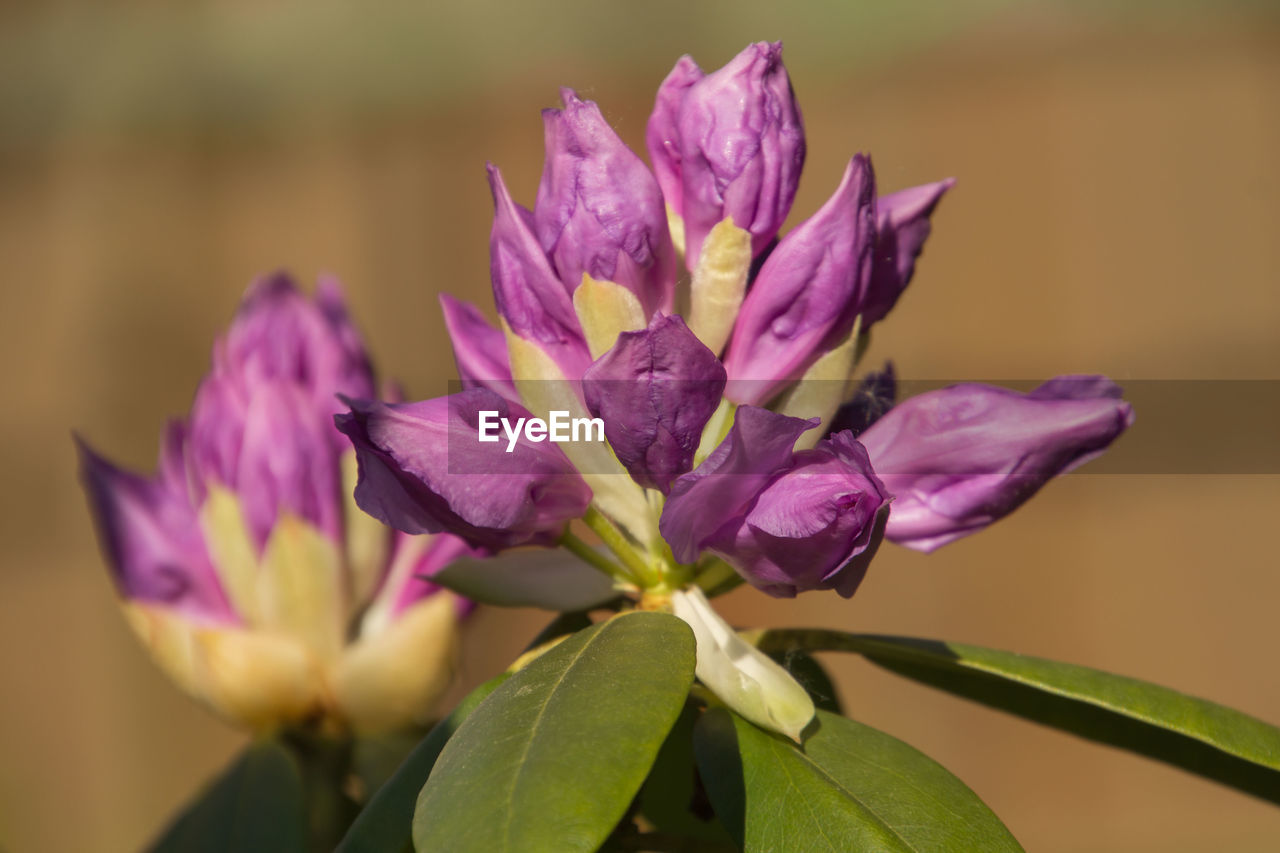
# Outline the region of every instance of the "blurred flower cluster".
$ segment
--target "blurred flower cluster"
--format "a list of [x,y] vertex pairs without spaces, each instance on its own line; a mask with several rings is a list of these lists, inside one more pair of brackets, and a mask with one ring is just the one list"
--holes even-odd
[[393,531],[356,509],[350,498],[355,478],[354,452],[332,425],[338,393],[376,397],[375,377],[335,282],[322,280],[314,300],[304,297],[287,277],[277,274],[252,286],[228,331],[214,346],[212,368],[199,387],[188,418],[170,424],[163,438],[157,473],[147,478],[122,470],[81,443],[82,475],[103,546],[129,622],[160,665],[183,689],[232,721],[260,731],[285,726],[313,726],[323,731],[376,731],[423,722],[452,675],[458,623],[469,605],[423,577],[471,548],[450,535],[417,537]]

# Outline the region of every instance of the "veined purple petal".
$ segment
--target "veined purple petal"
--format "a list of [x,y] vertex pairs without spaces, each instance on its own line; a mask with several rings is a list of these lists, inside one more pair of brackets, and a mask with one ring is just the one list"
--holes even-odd
[[865,293],[870,274],[874,231],[874,177],[869,159],[859,154],[851,160],[835,193],[815,214],[783,237],[764,263],[739,312],[724,362],[730,378],[731,399],[756,406],[767,401],[786,383],[797,378],[826,351],[839,344],[851,331]]
[[488,165],[488,173],[495,206],[495,214],[490,240],[490,258],[491,276],[496,307],[514,334],[538,345],[552,357],[570,379],[578,379],[590,362],[589,352],[569,296],[570,291],[560,282],[533,231],[531,214],[513,201],[496,167]]
[[646,126],[646,145],[652,166],[666,203],[678,215],[683,215],[683,194],[681,172],[681,148],[678,124],[679,114],[689,88],[703,78],[704,74],[692,58],[687,55],[681,57],[659,87],[654,108]]
[[781,42],[751,44],[724,67],[695,82],[684,96],[678,119],[682,205],[687,241],[686,265],[693,270],[706,234],[725,217],[731,217],[737,226],[751,232],[753,253],[760,253],[781,227],[793,202],[805,156],[804,126],[781,56]]
[[77,439],[80,456],[81,477],[98,530],[99,540],[122,598],[166,605],[194,620],[231,624],[239,622],[212,566],[189,495],[173,481],[172,459],[162,461],[163,475],[150,480],[117,468]]
[[942,181],[895,192],[878,198],[874,259],[867,296],[862,307],[863,329],[867,328],[884,317],[893,307],[911,279],[916,261],[931,230],[930,218],[941,198],[956,182],[949,178]]
[[571,89],[563,89],[564,109],[543,110],[547,155],[533,215],[538,239],[570,293],[580,284],[584,273],[597,280],[608,280],[632,290],[647,313],[672,310],[676,274],[675,251],[668,230],[662,195],[656,180],[638,156],[628,148],[605,121],[595,103],[581,100]]
[[585,400],[592,414],[604,420],[606,437],[619,460],[639,484],[667,493],[673,480],[690,469],[704,426],[719,404],[725,385],[725,370],[713,353],[695,337],[679,315],[665,316],[655,315],[647,329],[622,333],[614,347],[593,364],[584,375],[582,385]]
[[820,442],[814,449],[796,453],[789,467],[762,490],[740,521],[721,528],[708,546],[721,555],[753,586],[778,597],[792,597],[802,590],[835,589],[845,598],[853,596],[882,537],[889,499],[884,486],[872,470],[865,449],[846,432]]
[[819,419],[806,420],[786,416],[751,406],[743,406],[737,410],[734,423],[725,439],[695,470],[678,478],[673,485],[660,520],[660,531],[680,562],[691,563],[721,527],[741,517],[762,488],[779,472],[790,464],[794,445],[801,433],[818,425]]
[[1103,377],[1058,377],[1027,395],[993,386],[962,384],[922,394],[898,404],[860,436],[879,475],[895,499],[885,535],[893,542],[928,552],[983,528],[1016,509],[1049,480],[1097,456],[1134,422],[1132,408],[1118,397],[1119,389]]
[[558,447],[550,443],[535,443],[521,437],[507,454],[505,436],[492,443],[478,441],[480,412],[495,412],[494,419],[529,418],[527,411],[486,389],[478,388],[445,397],[400,406],[351,400],[352,412],[336,417],[337,427],[349,437],[357,450],[360,474],[355,493],[357,504],[369,514],[406,533],[452,532],[476,547],[496,549],[527,543],[549,543],[559,536],[568,520],[583,514],[592,493]]
[[485,387],[513,402],[519,401],[519,397],[512,380],[505,334],[490,324],[478,308],[469,302],[441,293],[439,298],[446,327],[451,340],[458,372],[463,388]]

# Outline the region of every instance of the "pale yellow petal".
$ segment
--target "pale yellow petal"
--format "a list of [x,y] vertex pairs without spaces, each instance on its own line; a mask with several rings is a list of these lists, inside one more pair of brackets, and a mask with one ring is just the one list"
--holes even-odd
[[315,527],[292,515],[282,514],[273,529],[265,549],[257,581],[260,626],[298,639],[322,659],[333,659],[340,651],[344,642],[346,614],[341,555],[336,545]]
[[449,684],[455,671],[458,648],[458,619],[456,597],[443,591],[412,605],[378,634],[361,638],[349,648],[335,666],[332,680],[335,701],[339,712],[358,732],[371,732],[398,728],[427,722],[434,705]]
[[584,273],[581,284],[573,294],[573,304],[584,332],[592,358],[596,359],[613,347],[621,333],[645,328],[647,323],[642,306],[634,294],[627,288],[610,281],[595,280]]
[[846,398],[850,376],[860,353],[860,316],[852,332],[840,345],[824,354],[809,368],[801,379],[786,392],[778,408],[781,414],[802,418],[820,417],[823,421],[818,428],[806,431],[796,442],[795,448],[799,450],[812,448],[824,435],[837,409]]
[[248,625],[255,625],[258,621],[258,608],[256,582],[258,571],[258,558],[239,499],[233,492],[215,484],[211,484],[205,501],[200,510],[200,522],[214,566],[233,606]]
[[685,227],[682,217],[674,211],[670,205],[666,205],[666,213],[669,230],[674,246],[682,258],[685,254],[686,248]]
[[692,278],[691,289],[691,306],[688,325],[697,337],[713,352],[720,354],[728,341],[745,293],[752,258],[750,233],[736,226],[729,217],[712,228],[704,241]]
[[197,677],[197,651],[195,643],[196,626],[170,609],[137,602],[124,602],[122,606],[127,622],[162,671],[185,692],[198,699],[205,698]]
[[159,666],[181,689],[227,720],[256,730],[267,730],[289,723],[317,717],[328,704],[320,662],[297,640],[231,626],[214,626],[192,623],[177,612],[161,606],[132,602],[124,604],[126,619]]
[[239,629],[202,629],[195,632],[197,675],[205,699],[216,711],[255,730],[267,730],[285,724],[320,717],[330,703],[320,662],[301,642],[292,637]]

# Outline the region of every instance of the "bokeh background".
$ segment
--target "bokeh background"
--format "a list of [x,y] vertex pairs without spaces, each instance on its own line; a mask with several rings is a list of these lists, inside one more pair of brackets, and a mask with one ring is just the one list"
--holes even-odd
[[[558,85],[578,86],[639,150],[654,88],[682,52],[716,68],[750,40],[781,38],[809,132],[810,156],[792,222],[825,199],[852,151],[872,151],[883,190],[957,175],[911,291],[877,333],[871,361],[890,355],[909,379],[1035,379],[1063,372],[1104,372],[1122,380],[1280,379],[1280,16],[1271,2],[829,2],[463,3],[213,2],[10,2],[0,7],[0,363],[6,368],[0,515],[4,561],[0,576],[0,849],[16,851],[135,850],[235,751],[242,739],[169,687],[118,617],[78,487],[69,432],[77,429],[111,456],[149,470],[163,419],[185,411],[215,336],[253,276],[283,266],[309,281],[322,270],[341,276],[379,364],[418,397],[443,393],[453,368],[435,297],[444,289],[486,303],[489,203],[482,164],[499,162],[517,196],[531,203],[541,165],[540,107],[555,105]],[[999,526],[927,557],[886,546],[855,600],[815,594],[780,603],[740,589],[724,605],[739,623],[808,624],[966,640],[1138,675],[1280,722],[1280,565],[1274,550],[1280,466],[1193,475],[1174,464],[1226,446],[1274,446],[1278,411],[1233,420],[1229,396],[1164,418],[1144,415],[1115,452],[1165,442],[1164,460],[1070,475]],[[1280,846],[1280,811],[1213,784],[908,684],[852,659],[829,657],[849,711],[934,755],[979,791],[1031,851],[1270,851]],[[459,692],[503,667],[546,618],[542,613],[481,611],[469,626]]]

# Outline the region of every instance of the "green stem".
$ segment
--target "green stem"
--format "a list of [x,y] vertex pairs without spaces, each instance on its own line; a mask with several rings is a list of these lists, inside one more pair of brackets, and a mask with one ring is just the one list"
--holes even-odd
[[625,582],[635,584],[636,580],[627,569],[604,556],[567,529],[560,538],[558,543],[589,565],[616,580],[621,580]]
[[696,578],[696,583],[707,593],[709,598],[723,593],[737,587],[741,582],[741,578],[731,566],[722,560],[714,558]]
[[656,585],[659,579],[655,576],[649,565],[614,524],[594,507],[590,505],[582,519],[585,524],[598,535],[606,546],[618,557],[622,564],[633,576],[633,580],[639,587],[647,589]]
[[300,769],[308,816],[309,846],[312,851],[331,851],[348,829],[359,808],[346,792],[345,783],[351,767],[353,745],[351,740],[341,737],[336,738],[303,729],[291,729],[282,733],[282,742],[292,751]]

